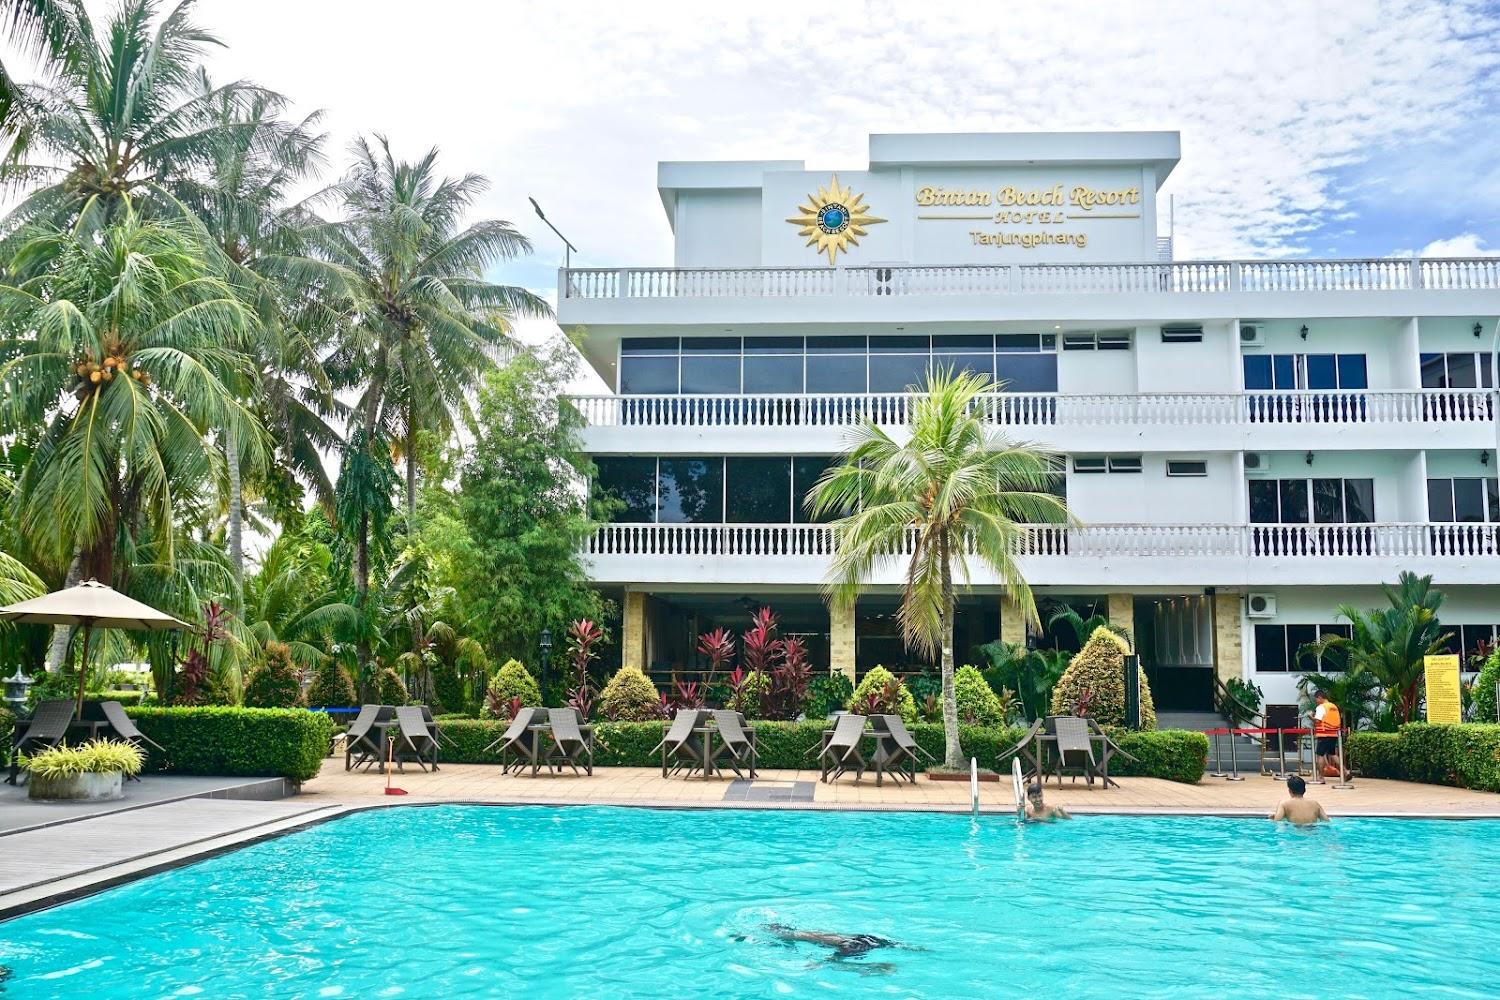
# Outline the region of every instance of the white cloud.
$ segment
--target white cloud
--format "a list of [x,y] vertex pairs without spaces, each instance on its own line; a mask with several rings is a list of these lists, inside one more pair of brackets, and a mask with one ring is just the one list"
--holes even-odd
[[1433,241],[1422,248],[1418,255],[1422,257],[1485,257],[1500,256],[1500,248],[1490,247],[1485,239],[1475,233],[1469,232],[1450,237]]

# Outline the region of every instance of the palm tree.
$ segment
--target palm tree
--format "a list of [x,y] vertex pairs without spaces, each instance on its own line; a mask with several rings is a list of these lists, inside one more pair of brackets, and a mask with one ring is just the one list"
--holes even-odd
[[[135,199],[137,212],[148,208],[178,212],[168,183],[212,163],[213,148],[224,132],[239,127],[217,119],[216,108],[224,102],[247,102],[265,91],[239,81],[205,94],[197,90],[196,62],[207,47],[221,43],[189,19],[190,0],[177,4],[158,20],[159,0],[124,0],[101,29],[96,29],[80,2],[66,5],[68,57],[57,64],[53,80],[20,86],[11,117],[12,145],[0,175],[12,184],[36,184],[9,214],[5,228],[12,233],[25,223],[45,220],[64,227],[83,217],[96,229],[115,217],[127,199]],[[42,4],[56,14],[64,10],[60,4]]]
[[1073,635],[1077,646],[1081,649],[1096,629],[1102,626],[1128,642],[1132,641],[1129,629],[1115,624],[1106,616],[1093,612],[1086,618],[1070,605],[1062,604],[1056,608],[1047,621],[1048,629],[1054,629],[1061,625],[1067,626]]
[[243,628],[259,650],[274,641],[288,645],[294,662],[306,669],[314,668],[333,652],[336,641],[355,637],[359,624],[358,610],[341,599],[335,584],[332,553],[324,546],[285,532],[268,549],[256,573],[246,579]]
[[141,220],[127,204],[119,221],[101,231],[51,230],[29,237],[10,265],[17,283],[0,285],[0,438],[30,428],[42,428],[16,494],[19,530],[56,565],[68,565],[78,553],[80,576],[118,584],[115,558],[139,537],[151,537],[161,563],[173,563],[179,502],[217,476],[217,460],[205,436],[229,428],[242,440],[259,444],[264,433],[226,386],[245,371],[246,357],[231,345],[241,343],[253,320],[226,282],[208,265],[201,242],[185,222]]
[[377,137],[378,150],[361,138],[354,143],[355,166],[337,188],[347,220],[325,228],[322,251],[357,282],[360,311],[332,362],[346,386],[359,390],[354,419],[367,430],[383,427],[404,458],[407,528],[415,521],[419,432],[427,431],[445,441],[468,406],[480,377],[509,343],[509,320],[516,316],[550,316],[548,304],[526,289],[485,281],[485,269],[530,251],[530,243],[506,221],[484,220],[460,229],[464,215],[488,185],[482,177],[439,178],[434,148],[416,162],[397,162],[384,137]]
[[[79,49],[78,45],[81,4],[62,0],[6,0],[0,7],[0,19],[7,23],[9,41],[23,55],[40,58],[49,69],[76,64]],[[0,133],[9,134],[12,129],[12,116],[18,96],[18,86],[4,66],[0,64]]]
[[1432,588],[1432,577],[1403,572],[1396,585],[1383,584],[1381,589],[1389,604],[1388,608],[1362,611],[1347,603],[1338,606],[1338,615],[1351,622],[1351,638],[1337,637],[1329,644],[1347,650],[1349,671],[1366,671],[1381,685],[1396,726],[1416,718],[1421,699],[1426,656],[1442,652],[1452,633],[1443,631],[1437,616],[1443,602],[1443,593]]
[[975,399],[998,388],[989,378],[969,373],[929,372],[924,392],[910,408],[909,439],[900,443],[871,421],[856,430],[840,464],[828,468],[808,495],[815,517],[853,511],[833,523],[835,551],[828,592],[835,605],[850,609],[875,568],[885,560],[906,553],[908,557],[898,622],[908,648],[940,659],[947,768],[962,767],[954,686],[953,635],[955,588],[968,582],[970,558],[993,569],[1030,623],[1038,620],[1034,599],[1016,561],[1028,524],[1065,522],[1069,517],[1064,502],[1049,491],[1056,478],[1056,458],[1048,453],[992,435],[979,416]]

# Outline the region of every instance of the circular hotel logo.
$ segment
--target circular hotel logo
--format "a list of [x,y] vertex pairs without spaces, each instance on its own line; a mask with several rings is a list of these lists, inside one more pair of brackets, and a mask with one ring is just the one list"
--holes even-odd
[[785,220],[799,227],[798,234],[807,238],[807,246],[814,247],[819,255],[826,254],[830,265],[835,265],[838,252],[847,252],[851,246],[858,246],[858,238],[867,234],[867,226],[882,223],[887,220],[869,215],[863,194],[855,193],[851,186],[842,186],[834,173],[829,185],[808,196],[807,203],[799,206],[800,214]]

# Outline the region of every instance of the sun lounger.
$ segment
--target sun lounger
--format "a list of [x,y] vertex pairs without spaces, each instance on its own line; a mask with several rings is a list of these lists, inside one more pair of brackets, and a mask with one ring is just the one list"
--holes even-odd
[[713,760],[717,766],[721,758],[727,758],[727,763],[737,776],[744,777],[742,766],[749,772],[749,777],[754,778],[757,754],[753,734],[741,713],[730,710],[715,710],[713,714],[721,746],[713,753]]
[[906,728],[900,715],[875,715],[871,719],[871,727],[877,735],[879,747],[873,761],[877,776],[877,786],[881,783],[882,774],[888,771],[898,778],[904,776],[914,783],[917,765],[924,759],[931,761],[935,759],[919,746]]
[[552,749],[548,757],[549,766],[559,770],[563,765],[570,766],[577,774],[579,762],[583,763],[587,774],[592,775],[593,762],[592,755],[592,741],[583,731],[580,714],[570,707],[548,709],[548,713],[551,731]]
[[64,741],[73,718],[74,704],[73,699],[56,699],[39,702],[25,726],[13,739],[11,754],[11,775],[6,779],[9,784],[17,784],[17,762],[21,753],[31,753],[58,745]]
[[432,737],[441,744],[445,744],[449,746],[457,746],[456,741],[446,734],[436,722],[429,706],[424,705],[420,706],[423,719],[427,726]]
[[[540,733],[531,729],[532,725],[541,721],[544,708],[520,708],[503,734],[480,752],[487,753],[497,748],[502,764],[502,773],[508,773],[511,767],[525,762],[534,764],[534,774],[538,755],[537,751]],[[507,761],[506,754],[512,754],[514,759]]]
[[396,743],[394,755],[399,767],[405,759],[414,759],[424,771],[438,769],[437,759],[438,743],[431,733],[418,706],[401,706],[394,709],[400,736]]
[[[150,746],[164,756],[166,751],[157,743],[144,735],[126,713],[122,704],[117,701],[106,701],[101,704],[101,710],[106,720],[118,738],[145,752],[145,746]],[[130,775],[131,780],[140,780],[138,775]]]
[[392,711],[389,706],[367,704],[361,706],[359,713],[345,733],[345,767],[347,771],[355,767],[384,761],[386,750],[380,744],[380,735],[374,724],[391,717]]
[[837,718],[834,730],[824,747],[820,757],[822,772],[821,780],[828,782],[836,779],[852,767],[856,770],[856,782],[861,778],[867,764],[860,750],[866,721],[864,715],[844,714]]
[[701,727],[706,713],[702,710],[682,709],[677,712],[663,740],[652,751],[660,750],[662,755],[662,773],[665,778],[670,774],[686,769],[689,774],[704,768],[703,735],[693,731]]

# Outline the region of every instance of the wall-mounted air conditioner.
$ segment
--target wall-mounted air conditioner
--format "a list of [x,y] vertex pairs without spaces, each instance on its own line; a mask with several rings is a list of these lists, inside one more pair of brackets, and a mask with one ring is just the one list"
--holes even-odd
[[1264,474],[1270,472],[1270,454],[1265,452],[1245,452],[1244,457],[1244,469],[1247,474]]
[[1239,329],[1240,343],[1241,347],[1259,347],[1265,345],[1265,333],[1263,325],[1251,323],[1241,323]]
[[1277,606],[1276,595],[1267,593],[1251,593],[1248,595],[1247,608],[1249,617],[1255,619],[1273,618],[1276,614]]

